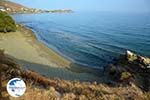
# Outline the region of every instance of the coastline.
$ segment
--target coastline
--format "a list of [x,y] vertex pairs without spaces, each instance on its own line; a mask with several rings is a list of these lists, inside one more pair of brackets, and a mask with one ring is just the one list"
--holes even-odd
[[42,75],[43,75],[50,78],[58,78],[68,80],[90,81],[97,81],[97,80],[101,81],[101,78],[99,77],[101,73],[99,70],[90,68],[87,68],[80,65],[75,64],[68,60],[63,57],[51,49],[49,48],[38,40],[32,31],[24,26],[20,25],[17,25],[18,27],[16,32],[11,32],[6,34],[2,34],[0,37],[0,48],[6,49],[5,50],[6,54],[13,57],[16,61],[26,69],[30,69],[35,71]]
[[[17,14],[21,13],[26,14],[30,13],[34,14],[41,13],[57,13],[61,10],[51,10],[53,11],[28,8],[19,4],[9,1],[1,0],[0,5],[0,100],[71,100],[150,100],[150,57],[145,55],[149,53],[149,44],[146,42],[149,40],[147,31],[147,26],[144,25],[146,20],[141,20],[148,17],[141,17],[135,16],[136,20],[131,19],[134,23],[130,23],[130,17],[122,20],[122,16],[110,14],[106,14],[106,16],[90,13],[90,15],[84,13],[85,16],[73,16],[74,20],[71,22],[72,17],[68,17],[57,19],[57,16],[53,16],[54,20],[51,16],[41,17],[34,21],[36,16],[28,16],[27,20],[18,20],[19,16],[15,17],[20,24],[20,21],[26,25],[17,24],[9,14]],[[96,22],[98,17],[102,17],[100,20],[92,25],[88,25],[90,21]],[[75,21],[81,21],[82,18],[85,18],[82,22],[83,23],[77,22],[77,27]],[[111,55],[113,56],[118,55],[117,59],[112,59]],[[58,46],[57,50],[52,44]],[[108,18],[111,23],[106,23]],[[90,19],[85,20],[88,15]],[[70,21],[71,23],[67,23],[66,19]],[[140,41],[133,41],[136,39],[140,39]],[[122,21],[118,20],[121,16]],[[39,21],[40,19],[46,19],[46,20]],[[77,59],[75,61],[71,58]],[[9,12],[8,15],[5,11]],[[62,50],[68,51],[67,53]],[[138,20],[140,20],[140,25],[138,21]],[[30,22],[28,27],[28,21]],[[70,51],[68,50],[73,50],[74,52]],[[106,62],[108,64],[102,64]],[[35,32],[35,27],[37,27]],[[1,3],[4,1],[4,4]],[[44,22],[48,22],[48,24]]]

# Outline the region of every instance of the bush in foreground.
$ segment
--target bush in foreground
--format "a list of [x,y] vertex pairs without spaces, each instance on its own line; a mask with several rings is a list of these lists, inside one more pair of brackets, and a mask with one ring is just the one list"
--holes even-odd
[[10,16],[5,12],[0,11],[0,32],[6,32],[4,33],[8,32],[12,32],[16,31],[16,25],[14,20],[13,20],[11,16]]

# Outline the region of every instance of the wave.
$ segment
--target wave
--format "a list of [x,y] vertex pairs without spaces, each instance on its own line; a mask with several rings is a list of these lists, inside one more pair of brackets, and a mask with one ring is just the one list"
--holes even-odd
[[150,22],[146,20],[150,17],[136,16],[133,20],[132,16],[127,16],[123,21],[122,19],[122,15],[114,17],[111,16],[111,14],[92,14],[90,13],[85,16],[85,14],[73,13],[71,16],[68,14],[61,16],[54,15],[50,14],[46,15],[47,14],[40,14],[40,17],[38,14],[34,15],[34,14],[20,17],[20,15],[16,15],[16,21],[22,23],[26,26],[35,31],[35,35],[42,41],[46,44],[51,46],[52,45],[65,55],[81,63],[88,65],[101,65],[102,63],[106,63],[112,60],[114,58],[112,57],[117,57],[118,55],[123,54],[126,49],[133,50],[139,53],[145,54],[145,56],[150,55],[149,51],[150,49],[150,38],[149,40],[150,32],[150,27],[149,29]]
[[[85,59],[87,59],[90,58],[88,59],[98,60],[106,63],[107,62],[109,61],[103,56],[105,56],[104,52],[103,54],[99,54],[99,55],[94,53],[94,51],[92,52],[81,49],[79,50],[75,50],[81,53],[83,56],[84,54]],[[86,58],[86,57],[87,57],[88,58]]]
[[92,47],[101,51],[102,51],[112,54],[113,53],[114,54],[118,54],[116,55],[120,54],[121,54],[121,53],[114,51],[113,52],[113,48],[118,48],[124,50],[126,49],[122,48],[112,45],[107,44],[103,44],[103,45],[108,46],[111,48],[109,49],[105,48],[95,45],[91,43],[88,43],[88,45]]

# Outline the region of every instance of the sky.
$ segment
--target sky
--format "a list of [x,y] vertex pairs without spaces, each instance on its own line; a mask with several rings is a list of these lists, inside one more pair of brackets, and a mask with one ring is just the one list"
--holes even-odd
[[47,9],[71,9],[75,11],[101,11],[118,12],[150,12],[150,0],[10,0],[21,4],[22,4],[26,6],[34,8]]

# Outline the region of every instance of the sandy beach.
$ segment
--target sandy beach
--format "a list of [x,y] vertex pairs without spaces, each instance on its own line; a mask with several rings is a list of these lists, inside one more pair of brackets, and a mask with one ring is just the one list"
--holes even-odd
[[18,28],[16,32],[5,33],[1,33],[0,36],[0,48],[5,50],[5,53],[10,56],[12,57],[21,65],[26,69],[29,69],[37,72],[50,78],[58,78],[67,80],[71,80],[90,81],[95,81],[100,80],[100,78],[99,76],[93,74],[98,74],[98,71],[90,68],[81,67],[80,65],[73,64],[73,63],[65,59],[61,56],[51,49],[50,49],[36,39],[36,38],[32,32],[32,31],[22,26],[18,26]]

